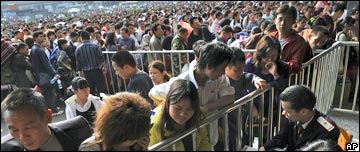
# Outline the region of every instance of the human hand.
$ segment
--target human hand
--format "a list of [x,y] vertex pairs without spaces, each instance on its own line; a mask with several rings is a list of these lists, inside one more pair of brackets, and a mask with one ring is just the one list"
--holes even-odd
[[135,144],[140,145],[138,146],[142,147],[142,150],[147,150],[150,140],[149,135],[145,135],[147,136],[144,136],[137,140]]
[[60,79],[62,77],[58,74],[57,74],[53,77],[57,77],[55,78]]
[[266,80],[259,78],[258,78],[254,80],[254,84],[257,89],[264,90],[266,88],[266,84],[267,84]]
[[265,64],[265,69],[269,71],[273,76],[275,80],[279,78],[279,76],[277,72],[277,66],[275,62],[268,62],[266,63]]
[[259,149],[259,151],[265,151],[267,150],[263,147],[265,146],[261,146]]

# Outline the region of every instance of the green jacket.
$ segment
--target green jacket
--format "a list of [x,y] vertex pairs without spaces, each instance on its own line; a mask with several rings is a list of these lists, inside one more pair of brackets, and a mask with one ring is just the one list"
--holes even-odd
[[[149,147],[161,141],[162,141],[161,136],[161,121],[162,105],[160,105],[156,108],[155,109],[155,114],[152,118],[154,121],[154,123],[150,131],[150,140]],[[211,149],[209,140],[208,131],[207,127],[201,127],[196,133],[196,150],[199,151],[210,151]],[[182,141],[180,139],[179,141],[175,143],[176,152],[177,151],[185,151],[185,148]],[[168,137],[176,134],[175,133],[174,131],[173,131],[165,130],[165,136]],[[172,145],[167,148],[163,150],[170,151],[172,150]]]

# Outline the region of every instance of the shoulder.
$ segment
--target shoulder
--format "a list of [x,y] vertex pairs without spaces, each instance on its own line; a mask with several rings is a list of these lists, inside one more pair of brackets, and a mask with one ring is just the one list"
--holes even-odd
[[86,139],[87,138],[91,136],[91,130],[89,122],[83,117],[81,116],[76,116],[76,117],[66,120],[50,124],[49,125],[50,128],[54,131],[55,135],[60,134],[65,134],[71,137],[76,143],[80,143]]
[[75,103],[76,95],[72,95],[72,96],[65,100],[65,104],[68,105],[76,104]]
[[2,137],[1,138],[1,151],[24,151],[24,149],[23,145],[16,140],[9,134],[6,135]]
[[332,131],[333,129],[337,128],[336,123],[328,117],[324,116],[321,116],[321,115],[317,117],[316,120],[318,124],[319,125],[328,132]]
[[79,151],[101,151],[101,148],[99,144],[90,144],[90,143],[95,141],[95,136],[92,136],[88,138],[80,144],[79,149]]

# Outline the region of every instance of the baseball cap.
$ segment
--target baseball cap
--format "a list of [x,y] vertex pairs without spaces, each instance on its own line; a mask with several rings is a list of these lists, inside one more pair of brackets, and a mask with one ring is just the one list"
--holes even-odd
[[83,77],[78,76],[74,78],[73,79],[71,82],[71,88],[74,90],[83,89],[89,87],[88,81]]

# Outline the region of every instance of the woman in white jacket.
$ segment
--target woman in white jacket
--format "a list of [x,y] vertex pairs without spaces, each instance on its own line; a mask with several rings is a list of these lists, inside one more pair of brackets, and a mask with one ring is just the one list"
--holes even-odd
[[74,94],[74,95],[70,97],[65,101],[66,107],[65,109],[66,113],[66,119],[70,119],[79,115],[80,115],[86,118],[91,125],[92,125],[95,118],[96,112],[101,106],[103,103],[100,99],[99,97],[91,95],[89,85],[86,79],[82,77],[76,77],[72,80],[71,84],[71,88]]

